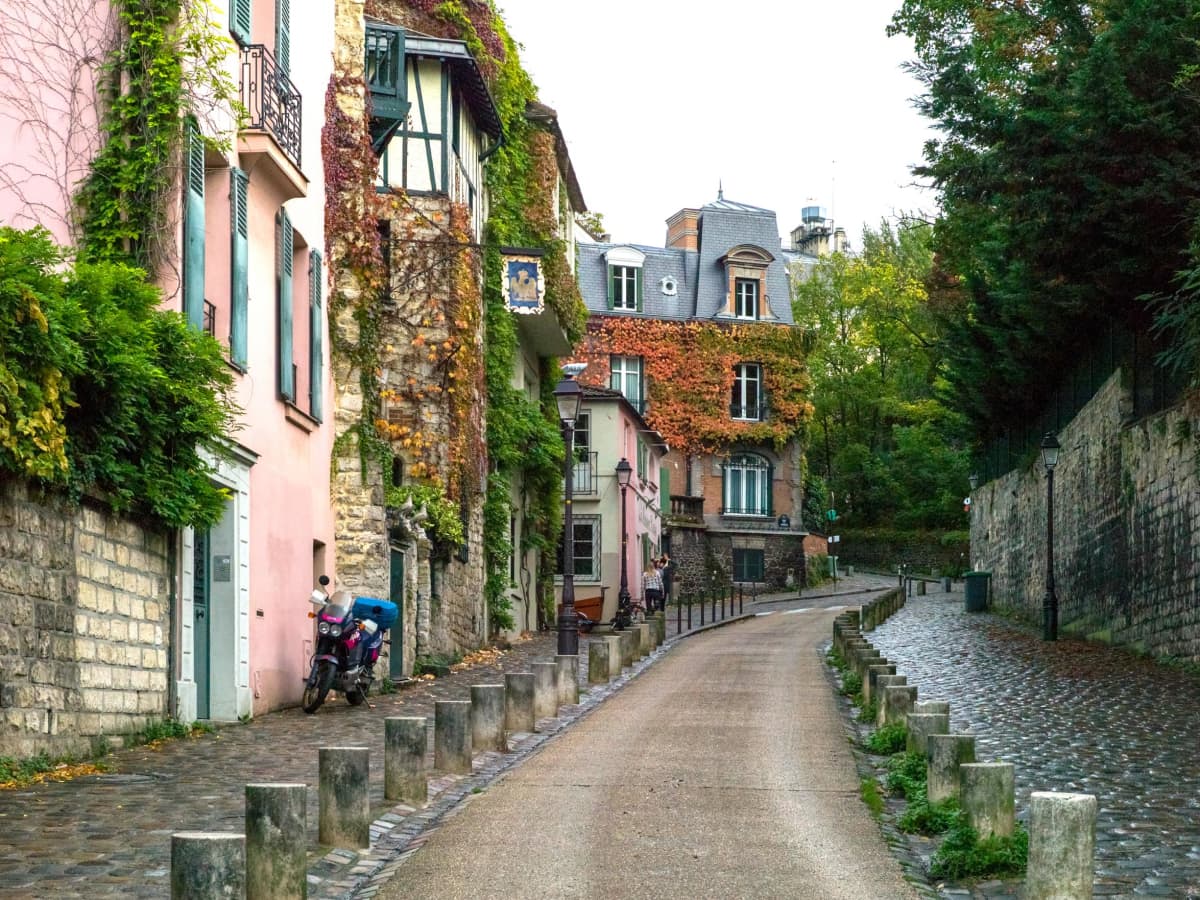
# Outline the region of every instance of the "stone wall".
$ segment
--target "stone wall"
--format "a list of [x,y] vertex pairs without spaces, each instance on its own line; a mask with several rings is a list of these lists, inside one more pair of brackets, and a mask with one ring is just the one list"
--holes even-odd
[[146,525],[110,514],[96,506],[74,507],[53,496],[42,496],[19,480],[0,480],[0,755],[22,757],[44,752],[58,754],[87,752],[92,738],[129,732],[168,715],[169,564],[166,534]]
[[839,543],[830,545],[826,552],[838,555],[840,566],[853,565],[875,570],[894,572],[897,565],[908,565],[916,572],[932,572],[935,568],[941,573],[956,573],[970,568],[970,547],[967,541],[943,543],[941,534],[934,532],[889,532],[878,534],[868,531],[841,531]]
[[774,589],[787,587],[789,572],[795,584],[803,584],[806,570],[803,536],[797,533],[765,532],[758,534],[714,533],[701,526],[675,525],[670,526],[670,541],[672,560],[675,566],[674,592],[686,594],[709,589],[713,582],[729,583],[733,569],[732,550],[736,548],[763,549],[765,583]]
[[[1116,373],[1058,436],[1062,449],[1055,475],[1055,579],[1062,629],[1160,656],[1200,662],[1200,562],[1200,484],[1197,443],[1200,430],[1195,411],[1182,406],[1133,422],[1131,394],[1123,373]],[[992,594],[995,604],[1012,609],[1032,622],[1040,622],[1045,587],[1047,532],[1045,471],[1039,459],[974,491],[970,545],[974,567],[993,572]]]

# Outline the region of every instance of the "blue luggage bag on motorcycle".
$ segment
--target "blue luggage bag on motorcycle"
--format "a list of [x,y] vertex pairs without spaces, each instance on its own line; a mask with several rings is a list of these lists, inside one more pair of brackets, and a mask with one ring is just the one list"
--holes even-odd
[[370,619],[376,623],[381,631],[390,629],[398,619],[399,609],[397,605],[389,601],[377,598],[365,597],[355,597],[352,613],[356,620]]

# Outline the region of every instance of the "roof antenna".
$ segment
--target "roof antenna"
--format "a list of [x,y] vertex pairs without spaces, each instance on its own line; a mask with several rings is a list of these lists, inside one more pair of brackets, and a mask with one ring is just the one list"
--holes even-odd
[[718,200],[723,200],[723,182],[719,178]]

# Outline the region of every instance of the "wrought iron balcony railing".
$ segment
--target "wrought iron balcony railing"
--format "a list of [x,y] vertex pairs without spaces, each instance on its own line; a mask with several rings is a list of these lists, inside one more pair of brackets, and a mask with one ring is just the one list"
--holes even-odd
[[216,307],[212,302],[205,300],[203,306],[202,325],[203,331],[212,336],[216,335]]
[[739,420],[762,421],[766,419],[768,415],[768,406],[764,403],[756,405],[745,405],[731,404],[730,409],[731,418]]
[[297,168],[301,168],[302,97],[287,75],[280,70],[273,55],[264,45],[252,44],[241,49],[241,101],[247,113],[247,127],[252,130],[262,130],[271,135],[285,154]]
[[772,508],[759,506],[747,507],[736,507],[729,506],[721,508],[720,513],[723,516],[750,517],[772,517],[774,514]]
[[573,468],[573,494],[577,497],[597,496],[599,492],[597,474],[597,452],[579,453]]

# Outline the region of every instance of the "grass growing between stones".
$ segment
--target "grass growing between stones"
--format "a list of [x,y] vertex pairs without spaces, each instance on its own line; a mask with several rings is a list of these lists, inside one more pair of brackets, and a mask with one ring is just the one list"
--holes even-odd
[[861,697],[862,682],[861,677],[856,673],[847,671],[843,673],[842,686],[842,693],[852,698],[856,696]]
[[885,807],[885,802],[880,790],[879,785],[874,778],[865,778],[861,780],[860,793],[863,801],[876,819],[881,816]]
[[863,743],[864,748],[872,754],[879,755],[891,756],[905,749],[907,738],[907,726],[901,723],[894,723],[880,728],[867,737]]
[[960,810],[942,843],[931,859],[930,874],[931,878],[952,880],[1015,877],[1023,874],[1027,866],[1029,839],[1028,831],[1018,822],[1012,836],[980,839],[978,833],[966,823],[965,816]]
[[877,701],[873,700],[869,703],[859,703],[859,708],[858,721],[868,723],[876,721],[878,713],[878,706]]
[[922,754],[908,752],[901,752],[893,755],[887,762],[887,786],[889,791],[910,801],[919,793],[923,793],[926,785],[927,772],[926,761]]

